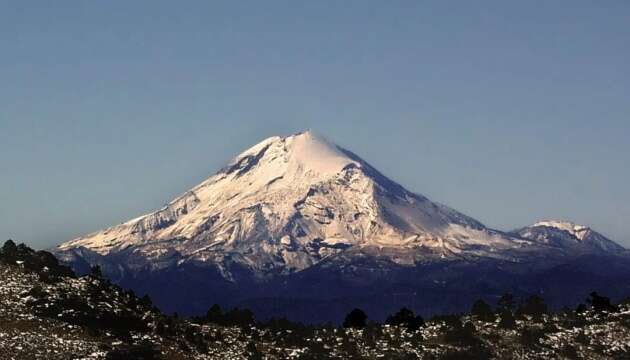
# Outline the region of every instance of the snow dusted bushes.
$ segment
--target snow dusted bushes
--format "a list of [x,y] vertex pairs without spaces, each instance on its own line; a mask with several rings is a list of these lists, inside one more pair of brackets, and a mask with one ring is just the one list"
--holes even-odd
[[[579,309],[550,314],[543,299],[537,295],[519,299],[507,294],[501,297],[496,304],[480,300],[472,304],[470,314],[454,314],[431,317],[426,322],[409,308],[403,308],[391,314],[382,325],[369,320],[363,310],[356,309],[347,315],[346,328],[329,325],[306,325],[283,319],[271,319],[264,323],[256,322],[252,313],[244,309],[233,309],[225,312],[217,305],[210,308],[205,316],[190,319],[162,314],[154,307],[149,297],[138,298],[133,292],[124,290],[105,279],[96,268],[89,276],[79,278],[54,275],[55,283],[44,282],[32,268],[49,274],[55,263],[38,253],[10,242],[0,253],[1,260],[11,265],[0,264],[0,273],[5,274],[0,285],[0,301],[4,306],[0,311],[6,319],[19,304],[18,313],[26,313],[44,323],[61,324],[56,327],[86,333],[88,341],[100,341],[101,359],[162,359],[166,358],[197,359],[247,358],[256,359],[296,358],[301,359],[379,358],[396,359],[474,359],[513,358],[515,353],[526,359],[559,358],[573,359],[582,358],[630,359],[630,304],[613,305],[609,298],[593,292]],[[0,350],[4,350],[2,340],[8,324],[21,324],[12,320],[0,325]],[[29,333],[42,337],[48,336],[38,325],[28,327]],[[11,330],[11,339],[20,338],[14,334],[25,329],[22,324]],[[12,291],[19,295],[9,302],[2,298]],[[168,352],[177,356],[166,357]]]
[[58,281],[60,277],[74,277],[74,274],[70,268],[59,264],[57,258],[52,254],[46,251],[35,251],[24,244],[17,245],[11,240],[7,240],[0,250],[0,261],[9,264],[13,265],[17,264],[21,266],[26,270],[35,272],[39,275],[41,280],[45,282],[53,282]]

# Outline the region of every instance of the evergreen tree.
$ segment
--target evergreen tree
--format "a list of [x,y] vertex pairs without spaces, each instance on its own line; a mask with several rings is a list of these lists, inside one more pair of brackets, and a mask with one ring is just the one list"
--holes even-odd
[[152,307],[152,301],[148,294],[145,294],[140,300],[140,304],[146,307]]
[[445,332],[445,340],[449,343],[460,345],[472,345],[478,342],[478,340],[476,337],[476,328],[472,322],[467,322],[464,324],[459,320]]
[[484,301],[480,299],[476,301],[473,305],[471,310],[471,314],[475,316],[480,320],[486,322],[493,322],[497,319],[489,304]]
[[511,312],[513,312],[513,311],[515,307],[515,301],[513,295],[510,293],[506,293],[502,295],[497,304],[500,310],[507,310]]
[[424,319],[420,316],[414,315],[414,312],[405,307],[403,307],[395,314],[388,317],[386,321],[386,324],[398,326],[403,326],[412,331],[418,330],[422,326],[424,325]]
[[95,278],[98,279],[102,279],[103,277],[102,271],[100,266],[99,265],[95,265],[91,267],[90,276]]
[[522,330],[520,337],[520,341],[523,346],[528,349],[534,349],[540,346],[540,340],[544,335],[544,330],[537,328],[526,328]]
[[376,341],[383,335],[382,330],[379,324],[373,322],[369,322],[365,328],[363,334],[363,339],[365,343],[368,347],[373,347],[376,345]]
[[506,329],[514,329],[516,326],[516,322],[512,312],[506,309],[502,309],[499,313],[500,318],[499,327]]
[[1,251],[2,257],[4,259],[7,261],[14,261],[17,257],[17,247],[14,241],[10,239],[4,243],[4,244]]
[[254,314],[250,310],[246,309],[233,308],[233,309],[225,313],[223,317],[223,324],[226,325],[239,326],[244,327],[249,326],[255,323]]
[[587,310],[587,306],[583,303],[581,303],[576,307],[575,312],[578,315],[585,313]]
[[527,315],[531,316],[535,320],[540,320],[544,314],[546,314],[548,310],[547,306],[544,301],[541,297],[536,295],[531,295],[519,309],[518,313],[522,315]]
[[224,321],[223,314],[221,308],[218,304],[215,304],[207,311],[205,320],[210,323],[220,324]]
[[252,341],[251,341],[247,344],[246,348],[247,356],[248,354],[248,359],[255,360],[260,360],[264,359],[262,354],[257,348],[254,342]]
[[597,312],[615,312],[617,309],[611,302],[610,298],[604,296],[600,296],[597,292],[592,292],[589,299],[586,300],[590,303],[593,310]]
[[350,312],[345,318],[343,325],[344,328],[364,328],[366,325],[367,315],[360,309],[356,308]]

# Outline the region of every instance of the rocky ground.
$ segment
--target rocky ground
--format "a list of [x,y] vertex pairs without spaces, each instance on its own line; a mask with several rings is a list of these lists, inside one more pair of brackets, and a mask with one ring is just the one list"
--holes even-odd
[[23,247],[10,257],[0,255],[0,358],[7,359],[358,359],[630,359],[630,305],[624,304],[602,310],[593,306],[552,314],[529,315],[517,314],[512,324],[491,312],[488,316],[454,315],[435,317],[415,327],[405,323],[398,325],[382,325],[368,322],[365,327],[349,328],[330,326],[309,327],[280,320],[257,325],[247,310],[235,311],[191,319],[166,316],[153,306],[148,298],[141,298],[110,283],[96,271],[90,276],[76,278],[38,252]]

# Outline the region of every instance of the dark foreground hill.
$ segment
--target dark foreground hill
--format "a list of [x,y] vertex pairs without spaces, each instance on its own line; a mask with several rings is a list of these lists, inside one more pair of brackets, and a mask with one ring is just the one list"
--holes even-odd
[[48,253],[34,251],[25,246],[7,242],[0,252],[0,358],[5,359],[379,359],[630,359],[630,304],[611,305],[609,299],[592,293],[588,301],[576,308],[550,314],[542,298],[535,296],[525,298],[502,296],[495,307],[478,300],[472,307],[472,314],[439,316],[425,321],[410,310],[403,309],[389,317],[386,325],[371,322],[360,309],[353,311],[345,317],[344,328],[331,325],[312,327],[281,320],[256,323],[250,311],[235,309],[225,312],[215,305],[203,317],[185,318],[165,315],[155,308],[148,297],[140,298],[107,281],[96,267],[89,276],[77,277]]

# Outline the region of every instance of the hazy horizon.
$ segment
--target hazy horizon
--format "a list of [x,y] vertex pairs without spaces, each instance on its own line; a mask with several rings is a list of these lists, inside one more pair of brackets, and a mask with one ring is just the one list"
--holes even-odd
[[0,12],[0,39],[4,45],[0,63],[0,167],[0,235],[42,249],[155,210],[211,175],[234,156],[268,136],[285,135],[311,129],[355,153],[406,188],[465,213],[493,228],[507,231],[543,219],[563,219],[586,225],[630,248],[630,168],[627,164],[630,151],[630,42],[630,4],[622,2],[597,3],[577,1],[463,4],[456,7],[440,2],[349,2],[337,3],[208,4],[200,2],[180,6],[158,1],[151,6],[119,3],[5,4]]

